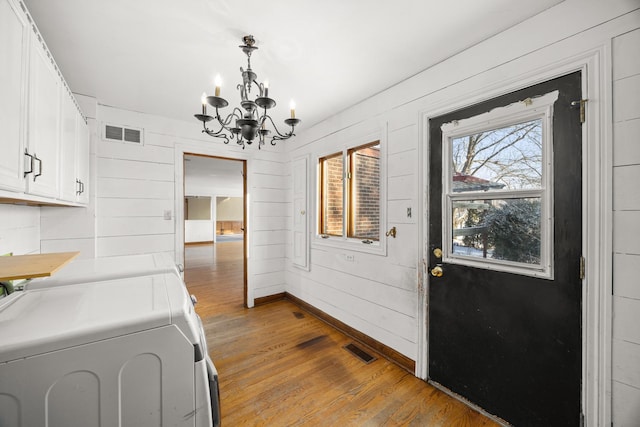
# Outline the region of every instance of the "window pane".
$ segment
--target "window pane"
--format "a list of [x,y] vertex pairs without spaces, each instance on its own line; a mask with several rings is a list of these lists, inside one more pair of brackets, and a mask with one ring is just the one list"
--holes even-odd
[[535,120],[452,139],[453,174],[451,183],[453,192],[531,189],[540,189],[542,185],[542,119]]
[[342,153],[320,159],[322,175],[322,217],[320,234],[342,236],[343,232],[343,164]]
[[349,237],[379,241],[380,205],[380,145],[376,143],[354,149],[349,151],[351,166],[350,209],[350,218]]
[[541,265],[541,198],[522,198],[520,199],[503,199],[454,201],[452,207],[452,251],[454,255],[501,260],[537,265]]

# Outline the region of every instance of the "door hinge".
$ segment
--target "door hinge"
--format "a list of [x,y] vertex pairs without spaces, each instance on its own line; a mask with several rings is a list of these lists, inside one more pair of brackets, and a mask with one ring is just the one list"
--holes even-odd
[[588,99],[582,99],[578,101],[572,101],[570,106],[574,106],[579,105],[580,111],[579,109],[580,124],[585,123],[586,119],[586,104],[588,101]]
[[585,265],[586,261],[584,257],[585,256],[580,256],[580,261],[579,274],[580,280],[584,280],[585,278],[586,273],[585,272]]

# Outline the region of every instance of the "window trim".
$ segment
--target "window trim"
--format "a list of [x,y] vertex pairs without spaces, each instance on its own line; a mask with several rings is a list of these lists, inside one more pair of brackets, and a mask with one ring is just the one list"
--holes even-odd
[[[382,130],[350,138],[348,142],[342,140],[342,144],[327,144],[329,148],[315,156],[316,168],[316,216],[314,236],[312,246],[328,247],[387,256],[387,238],[385,234],[387,208],[386,203],[387,159],[386,144],[387,125],[385,124]],[[320,160],[331,157],[340,153],[343,157],[343,165],[347,165],[347,155],[350,150],[366,146],[376,142],[380,145],[380,180],[379,203],[380,208],[379,227],[379,240],[369,244],[363,243],[363,239],[347,237],[347,223],[349,219],[347,215],[348,192],[350,185],[343,185],[343,236],[321,235],[322,207],[322,185]],[[343,168],[343,175],[347,170]]]
[[[558,98],[558,90],[541,96],[525,100],[466,119],[444,124],[442,126],[443,161],[442,166],[442,181],[443,185],[442,202],[443,222],[442,220],[443,252],[442,262],[463,265],[489,270],[500,271],[529,276],[552,279],[554,274],[553,263],[553,219],[553,105]],[[452,139],[492,129],[503,127],[541,118],[543,139],[542,156],[542,180],[540,189],[476,191],[454,193],[451,188],[452,156]],[[532,265],[511,261],[479,258],[453,253],[452,202],[464,200],[537,198],[541,198],[541,265]]]

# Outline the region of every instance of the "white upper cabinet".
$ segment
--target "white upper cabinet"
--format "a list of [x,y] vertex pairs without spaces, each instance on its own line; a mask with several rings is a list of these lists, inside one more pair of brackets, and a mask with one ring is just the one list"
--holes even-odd
[[59,196],[59,167],[60,125],[61,113],[60,115],[62,81],[53,62],[38,35],[33,34],[31,38],[31,45],[29,73],[29,113],[27,147],[29,154],[33,156],[33,171],[27,175],[27,192],[31,194],[55,198]]
[[87,204],[89,150],[88,127],[50,52],[23,4],[15,0],[0,0],[0,202],[28,201],[33,203],[54,204]]
[[24,156],[26,121],[26,102],[28,47],[28,39],[30,31],[27,20],[17,4],[9,0],[0,0],[0,50],[1,54],[0,69],[0,188],[13,191],[24,191]]
[[77,136],[76,155],[77,163],[76,167],[78,183],[77,184],[76,202],[83,204],[88,204],[89,200],[90,150],[90,136],[88,127],[83,118],[80,115],[77,124]]
[[61,103],[61,139],[60,143],[61,151],[60,161],[61,199],[68,201],[87,204],[88,200],[88,175],[89,149],[88,128],[83,118],[80,114],[70,94],[63,93]]
[[75,105],[69,96],[62,96],[61,104],[61,136],[60,145],[61,151],[60,155],[61,183],[61,199],[69,201],[75,201],[77,193],[79,190],[78,180],[76,170],[77,158],[76,154],[78,134],[78,123],[77,125],[78,118]]

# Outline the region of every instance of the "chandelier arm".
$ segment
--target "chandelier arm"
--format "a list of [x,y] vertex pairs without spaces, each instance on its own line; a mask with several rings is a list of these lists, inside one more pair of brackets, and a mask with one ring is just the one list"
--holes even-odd
[[[223,127],[221,127],[218,131],[214,131],[207,128],[206,123],[202,123],[204,128],[202,132],[207,134],[212,137],[224,139],[223,143],[228,144],[229,142],[229,138],[226,133],[222,133]],[[231,138],[233,138],[233,134],[232,133]]]
[[[293,132],[293,127],[291,131],[292,132],[286,133],[284,134],[280,132],[273,120],[269,115],[265,113],[263,116],[263,121],[266,121],[267,118],[271,123],[277,135],[275,135],[272,139],[282,140],[287,139],[294,135]],[[272,145],[274,145],[273,143],[272,141]]]
[[[231,113],[226,117],[224,121],[223,122],[218,112],[217,110],[216,113],[216,118],[219,123],[224,129],[229,130],[230,130],[230,126],[229,126],[232,121],[234,117],[238,119],[242,118],[242,111],[237,107],[235,107]],[[236,114],[236,110],[238,113],[240,114]]]

